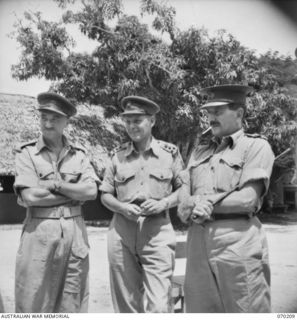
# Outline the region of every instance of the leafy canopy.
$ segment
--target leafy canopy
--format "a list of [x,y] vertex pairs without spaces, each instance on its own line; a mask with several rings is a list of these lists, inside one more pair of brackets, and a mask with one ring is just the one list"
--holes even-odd
[[[99,105],[104,107],[106,117],[112,117],[120,112],[119,102],[122,97],[132,94],[144,95],[160,104],[161,108],[154,134],[159,138],[178,144],[184,156],[187,156],[195,140],[208,125],[199,108],[204,98],[200,93],[200,88],[217,84],[234,83],[249,84],[255,89],[249,100],[246,124],[246,131],[262,133],[267,136],[276,155],[295,144],[297,132],[296,117],[296,99],[288,94],[288,86],[297,84],[296,75],[296,62],[289,57],[280,56],[277,52],[269,52],[259,57],[253,51],[246,48],[234,37],[223,30],[211,37],[205,29],[191,28],[181,32],[175,25],[175,9],[162,1],[144,0],[139,1],[141,17],[150,14],[153,18],[151,29],[137,17],[125,14],[123,4],[120,0],[82,0],[79,6],[73,6],[76,0],[54,0],[64,12],[58,22],[45,21],[40,12],[33,13],[26,12],[24,21],[18,20],[15,35],[23,50],[19,62],[12,67],[13,76],[20,80],[26,80],[32,77],[44,78],[52,81],[52,89],[79,103]],[[75,41],[66,31],[69,24],[77,25],[82,34],[98,44],[92,53],[75,53]],[[75,11],[65,9],[70,7],[75,7]],[[167,40],[160,35],[167,35]]]

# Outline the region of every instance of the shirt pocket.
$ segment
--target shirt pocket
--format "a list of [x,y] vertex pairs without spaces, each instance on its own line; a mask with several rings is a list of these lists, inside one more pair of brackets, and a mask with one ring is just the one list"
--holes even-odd
[[137,188],[135,176],[136,176],[136,170],[132,168],[131,169],[127,169],[118,171],[115,176],[114,178],[115,182],[115,186],[117,194],[117,198],[121,201],[125,200],[128,197],[132,195],[136,192]]
[[217,191],[222,192],[228,191],[238,185],[242,174],[243,166],[244,162],[243,161],[240,157],[231,155],[223,155],[219,160],[217,176]]
[[65,170],[61,170],[60,174],[63,181],[71,183],[76,183],[80,180],[82,173],[79,171],[69,169],[67,170],[63,169]]
[[38,175],[40,180],[49,180],[54,179],[54,175],[55,175],[53,168],[49,167],[40,167],[38,170]]
[[209,166],[209,162],[211,158],[211,156],[207,156],[207,157],[201,160],[193,162],[194,163],[189,164],[190,177],[191,193],[192,194],[200,194],[209,193],[209,189],[213,191],[213,179],[210,171],[208,170]]
[[161,199],[166,196],[170,194],[172,190],[172,185],[171,183],[173,176],[172,170],[168,168],[160,169],[155,168],[150,170],[149,175],[150,193],[150,197],[154,199]]

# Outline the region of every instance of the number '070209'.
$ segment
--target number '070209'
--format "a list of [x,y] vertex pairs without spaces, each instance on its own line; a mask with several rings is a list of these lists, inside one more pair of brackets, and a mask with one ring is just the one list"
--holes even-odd
[[289,313],[278,313],[277,316],[278,319],[293,319],[295,318],[295,314]]

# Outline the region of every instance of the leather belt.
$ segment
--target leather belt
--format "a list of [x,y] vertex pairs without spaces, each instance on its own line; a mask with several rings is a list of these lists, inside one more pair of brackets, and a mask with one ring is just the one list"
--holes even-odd
[[56,207],[31,207],[29,208],[29,212],[33,218],[48,219],[55,219],[66,218],[64,219],[76,217],[81,215],[81,206],[75,206],[71,207],[63,206],[60,206]]
[[130,203],[133,204],[134,204],[139,206],[146,200],[135,199],[137,200],[135,200],[132,202]]
[[240,214],[236,213],[225,214],[221,213],[223,214],[216,213],[218,214],[212,214],[211,217],[214,220],[225,220],[230,219],[228,220],[237,219],[249,219],[251,216],[245,213]]

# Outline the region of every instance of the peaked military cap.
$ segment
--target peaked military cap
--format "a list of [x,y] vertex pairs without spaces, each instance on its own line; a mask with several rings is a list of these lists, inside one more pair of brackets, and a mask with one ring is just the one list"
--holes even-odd
[[43,92],[45,93],[40,93],[37,97],[37,98],[39,105],[38,111],[49,111],[57,113],[65,116],[70,117],[76,114],[77,111],[75,106],[62,96],[56,93],[52,92]]
[[232,85],[229,84],[225,85],[221,85],[210,87],[205,88],[201,90],[201,94],[208,94],[208,99],[207,103],[202,106],[201,109],[211,107],[224,106],[230,104],[240,104],[245,106],[247,94],[251,92],[252,88],[248,86],[242,85]]
[[145,115],[153,115],[160,111],[160,109],[159,105],[152,101],[146,98],[138,96],[126,96],[128,97],[124,97],[121,101],[121,106],[124,112],[121,113],[122,116],[133,115],[138,115],[136,114]]

